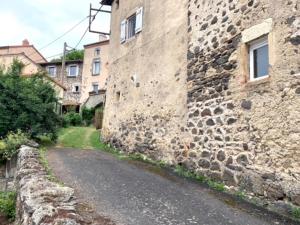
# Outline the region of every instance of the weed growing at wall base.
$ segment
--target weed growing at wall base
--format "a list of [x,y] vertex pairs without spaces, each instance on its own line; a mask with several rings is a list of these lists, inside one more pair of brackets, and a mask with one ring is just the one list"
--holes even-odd
[[299,220],[300,218],[300,208],[298,207],[292,207],[292,215],[294,218]]
[[14,192],[0,192],[0,213],[4,214],[10,221],[13,221],[15,219],[16,213],[16,193]]

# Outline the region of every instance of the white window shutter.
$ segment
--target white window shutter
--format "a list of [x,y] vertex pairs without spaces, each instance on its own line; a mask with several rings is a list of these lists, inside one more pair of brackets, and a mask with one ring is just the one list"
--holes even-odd
[[126,40],[126,20],[123,20],[121,23],[121,32],[120,39],[121,43],[125,42]]
[[143,23],[143,7],[139,8],[136,12],[136,24],[135,33],[138,33],[142,31]]

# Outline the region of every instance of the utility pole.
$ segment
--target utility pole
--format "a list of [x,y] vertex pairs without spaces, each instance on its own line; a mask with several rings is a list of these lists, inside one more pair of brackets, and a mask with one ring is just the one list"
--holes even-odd
[[64,83],[65,68],[66,55],[67,53],[67,44],[65,41],[64,44],[63,54],[62,63],[61,76],[62,82],[61,82],[63,86]]

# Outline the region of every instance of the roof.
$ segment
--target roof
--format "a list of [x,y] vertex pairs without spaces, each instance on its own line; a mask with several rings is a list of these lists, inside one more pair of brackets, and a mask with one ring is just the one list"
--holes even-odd
[[[39,64],[35,62],[24,53],[22,52],[23,53],[8,54],[4,54],[0,55],[0,57],[3,56],[21,56],[19,55],[23,56],[23,57],[28,59],[31,63],[35,65],[40,69],[42,69],[40,65],[41,64]],[[67,90],[65,86],[64,86],[60,83],[57,81],[53,79],[49,76],[45,74],[42,75],[50,81],[54,83],[66,91]],[[30,76],[33,74],[23,74],[26,76]]]
[[113,0],[102,0],[101,3],[103,5],[110,5],[111,6],[113,2]]
[[84,49],[85,48],[91,47],[99,45],[109,44],[110,40],[103,40],[105,41],[100,41],[88,44],[84,45]]
[[46,58],[44,58],[44,56],[33,46],[35,45],[15,45],[13,46],[0,46],[0,49],[4,49],[15,48],[29,48],[29,47],[34,49],[35,52],[40,56],[41,56],[42,59],[46,62],[47,62]]
[[[61,65],[62,63],[61,61],[57,61],[55,62],[50,62],[42,63],[38,63],[42,66],[55,65]],[[75,63],[82,64],[83,62],[83,60],[68,60],[64,62],[67,64],[71,64]]]

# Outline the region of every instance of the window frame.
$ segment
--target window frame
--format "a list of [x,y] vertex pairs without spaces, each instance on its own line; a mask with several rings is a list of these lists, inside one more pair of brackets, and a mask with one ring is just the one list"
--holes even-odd
[[[99,57],[98,59],[94,59],[92,65],[92,74],[93,76],[97,76],[100,75],[101,71],[101,61]],[[95,63],[98,62],[99,62],[99,71],[97,74],[95,71]]]
[[[122,44],[127,42],[133,39],[137,36],[138,33],[142,32],[143,28],[143,17],[144,12],[143,7],[139,7],[134,13],[130,14],[131,15],[125,18],[127,19],[122,20],[120,25],[120,43]],[[131,26],[132,30],[132,32],[129,28],[129,26],[130,24],[134,24],[134,26]],[[132,23],[128,23],[130,22],[132,18]]]
[[99,47],[95,49],[94,52],[94,56],[98,57],[99,55],[100,57],[101,49]]
[[[57,75],[57,67],[54,65],[50,66],[47,66],[47,73],[48,73],[50,77],[56,77]],[[54,68],[54,74],[51,74],[49,71],[50,68]]]
[[[265,46],[268,46],[268,57],[270,61],[270,53],[269,46],[268,37],[264,37],[250,43],[249,44],[249,69],[250,69],[249,73],[250,77],[250,81],[256,81],[268,78],[270,76],[268,70],[268,74],[264,75],[260,77],[255,78],[254,63],[255,62],[254,57],[254,51]],[[269,63],[270,65],[270,62]],[[269,65],[268,66],[269,68]]]
[[[94,92],[98,94],[99,92],[99,86],[100,88],[99,83],[92,83],[92,92]],[[94,87],[97,86],[98,87],[97,91],[95,91]]]
[[[126,19],[126,41],[128,41],[134,38],[137,33],[136,32],[136,24],[137,16],[136,12],[134,13]],[[129,26],[131,22],[132,22],[132,26]],[[130,33],[130,31],[129,27],[130,28],[132,29]]]
[[[78,64],[71,64],[69,65],[68,66],[68,77],[77,77],[79,74],[79,68]],[[76,74],[75,75],[71,75],[70,72],[70,70],[71,72],[70,67],[73,67],[76,66]]]

